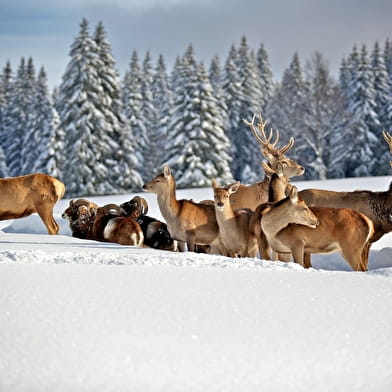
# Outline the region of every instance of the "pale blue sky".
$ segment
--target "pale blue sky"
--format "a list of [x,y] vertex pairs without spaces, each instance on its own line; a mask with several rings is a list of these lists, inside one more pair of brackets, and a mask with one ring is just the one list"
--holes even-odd
[[83,17],[88,18],[92,31],[99,20],[103,20],[121,76],[127,67],[133,50],[137,50],[141,59],[148,49],[155,60],[161,52],[170,67],[176,56],[184,53],[189,43],[193,44],[198,59],[203,59],[208,65],[213,55],[220,54],[222,65],[232,44],[239,44],[242,35],[246,35],[251,47],[256,49],[262,41],[268,52],[273,72],[276,77],[288,66],[294,52],[298,51],[303,62],[317,49],[329,60],[332,71],[336,71],[342,58],[350,52],[354,44],[361,45],[365,43],[370,49],[377,39],[383,47],[386,37],[392,38],[392,0],[386,0],[224,0],[44,0],[0,0],[0,65],[2,69],[9,58],[15,72],[22,56],[33,57],[36,67],[45,66],[51,86],[58,85],[68,63],[70,46],[79,30],[79,25]]

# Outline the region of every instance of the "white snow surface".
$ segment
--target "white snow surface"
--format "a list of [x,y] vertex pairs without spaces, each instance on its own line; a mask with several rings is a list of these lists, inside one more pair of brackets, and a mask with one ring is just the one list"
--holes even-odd
[[[266,261],[255,258],[237,259],[191,253],[175,253],[72,238],[68,226],[61,216],[70,201],[65,199],[56,204],[55,215],[61,226],[60,236],[49,236],[37,215],[17,220],[0,222],[0,392],[169,391],[270,391],[365,391],[392,391],[392,234],[387,234],[372,246],[368,273],[353,272],[338,255],[312,257],[314,268],[307,270],[296,264]],[[301,189],[312,187],[337,190],[387,190],[391,177],[375,177],[295,183]],[[199,200],[212,198],[212,190],[206,189],[178,190],[178,197]],[[89,198],[101,205],[128,201],[134,194]],[[161,218],[154,194],[143,193],[150,206],[148,215]]]

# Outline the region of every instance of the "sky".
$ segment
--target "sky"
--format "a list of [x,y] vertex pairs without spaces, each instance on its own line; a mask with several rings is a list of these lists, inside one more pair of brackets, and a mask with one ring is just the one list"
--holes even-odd
[[370,51],[376,40],[383,46],[387,38],[392,39],[391,17],[392,13],[392,0],[386,0],[221,0],[69,0],[0,0],[0,66],[2,70],[9,59],[15,72],[21,57],[32,57],[37,70],[43,65],[48,73],[49,84],[53,87],[59,85],[69,60],[70,46],[77,35],[82,18],[87,18],[92,32],[99,21],[103,21],[111,45],[119,73],[123,75],[130,62],[132,51],[136,50],[142,59],[149,50],[154,62],[162,53],[170,70],[175,58],[184,54],[189,44],[193,45],[197,59],[202,60],[208,65],[214,55],[219,55],[222,66],[232,44],[238,46],[243,35],[247,37],[249,46],[256,51],[262,42],[267,51],[275,79],[279,79],[284,69],[288,67],[293,55],[297,51],[303,64],[317,50],[323,54],[328,61],[332,72],[336,74],[341,60],[351,52],[353,46],[366,44]]

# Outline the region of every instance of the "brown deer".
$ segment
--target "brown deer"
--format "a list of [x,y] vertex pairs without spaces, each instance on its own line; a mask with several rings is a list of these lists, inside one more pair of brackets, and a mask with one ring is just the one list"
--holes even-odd
[[257,237],[250,232],[250,221],[254,211],[247,209],[241,209],[233,210],[230,203],[230,196],[238,190],[240,184],[239,182],[223,187],[219,187],[216,180],[212,180],[212,185],[214,193],[214,201],[216,218],[219,228],[219,233],[226,255],[232,257],[255,257],[257,253]]
[[144,191],[157,194],[158,205],[161,213],[167,224],[170,233],[173,239],[187,244],[187,249],[193,251],[195,248],[195,244],[206,245],[210,245],[215,249],[219,249],[218,238],[219,227],[216,220],[215,209],[213,205],[195,203],[195,202],[183,199],[177,201],[176,194],[176,183],[169,166],[165,165],[162,173],[143,186]]
[[[250,122],[244,121],[250,128],[253,134],[260,145],[260,150],[263,156],[267,159],[269,167],[275,172],[278,164],[282,166],[284,175],[288,178],[304,174],[304,168],[294,161],[283,155],[292,148],[294,144],[294,139],[290,138],[289,142],[284,146],[280,148],[276,147],[280,136],[278,131],[276,131],[276,137],[272,143],[272,139],[274,135],[272,128],[267,138],[264,128],[267,122],[263,120],[260,114],[256,129],[255,125],[256,113]],[[244,208],[249,208],[254,211],[260,204],[268,201],[269,177],[267,174],[262,181],[249,185],[240,185],[239,189],[233,194],[230,199],[233,209]]]
[[47,229],[48,234],[58,234],[59,230],[59,226],[53,216],[53,210],[54,206],[63,196],[65,192],[65,185],[57,179],[48,175],[40,173],[35,173],[17,177],[3,178],[0,179],[0,220],[4,220],[22,218],[35,213],[39,215]]
[[[303,199],[310,207],[314,206],[340,208],[350,208],[364,214],[371,219],[374,225],[374,232],[370,242],[375,242],[388,232],[392,231],[392,181],[387,191],[381,191],[377,192],[365,190],[358,190],[351,192],[342,192],[314,189],[306,189],[299,192],[299,197]],[[387,132],[383,130],[383,135],[392,153],[392,136]],[[392,166],[392,161],[390,162]]]
[[288,197],[274,203],[266,203],[262,210],[261,227],[271,247],[279,253],[292,253],[294,261],[307,268],[311,267],[310,253],[329,253],[340,252],[342,256],[355,271],[367,271],[368,257],[371,243],[370,239],[373,234],[373,222],[363,214],[347,208],[335,208],[317,207],[309,208],[304,201],[298,198],[297,189],[293,186]]

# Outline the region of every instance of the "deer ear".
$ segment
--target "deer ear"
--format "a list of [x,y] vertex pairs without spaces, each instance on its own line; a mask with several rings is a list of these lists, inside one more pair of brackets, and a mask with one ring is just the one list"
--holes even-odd
[[169,166],[167,165],[165,165],[163,169],[163,173],[165,177],[169,177],[171,174],[171,170]]
[[276,166],[277,170],[277,173],[280,178],[283,174],[283,166],[281,162],[278,162]]
[[275,173],[274,172],[272,169],[267,163],[263,161],[262,163],[261,161],[261,164],[263,168],[265,173],[270,176]]
[[230,194],[234,193],[238,191],[240,185],[240,181],[237,181],[237,182],[231,185],[230,184],[229,190]]
[[213,188],[214,189],[218,188],[218,185],[216,179],[212,179],[211,182],[211,184]]
[[298,195],[297,188],[294,186],[293,186],[290,191],[290,192],[289,196],[292,202],[296,203],[298,200]]

